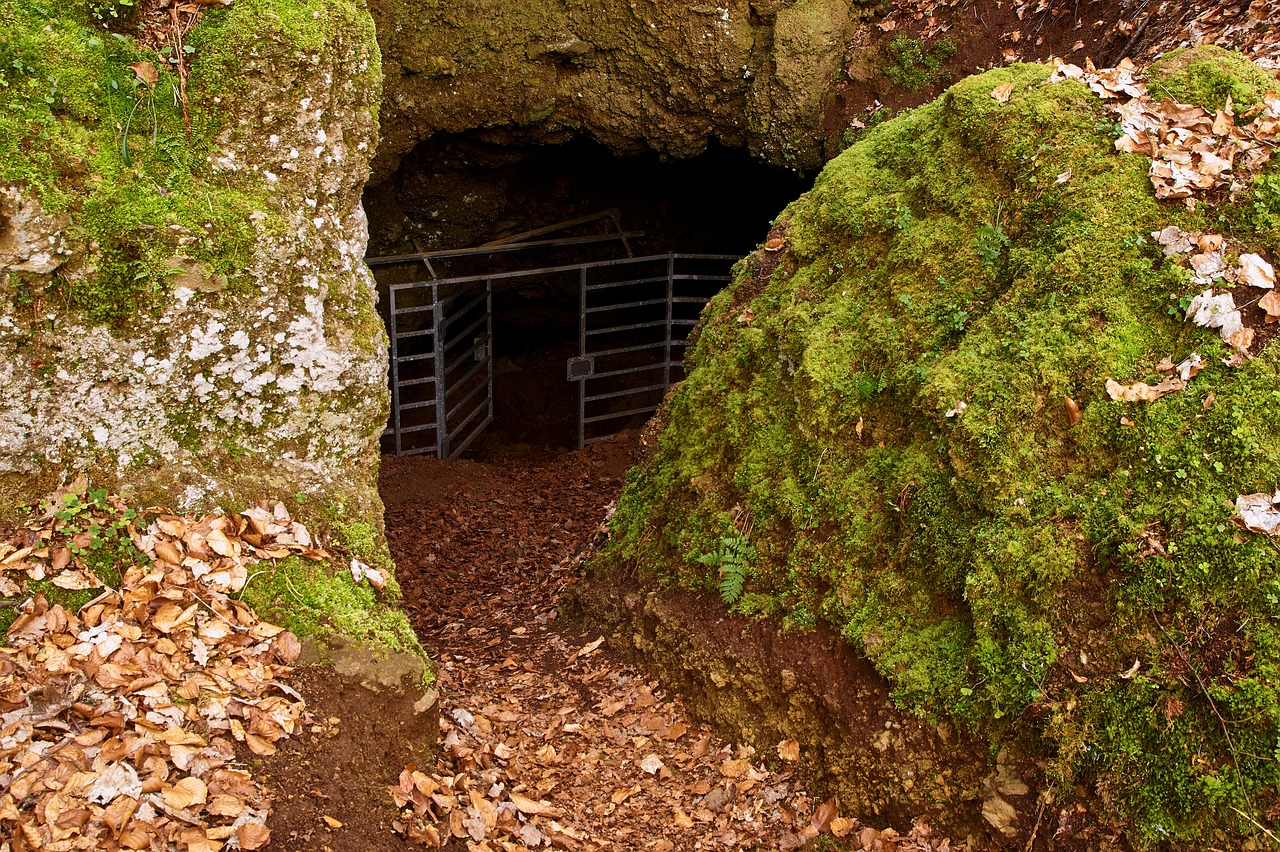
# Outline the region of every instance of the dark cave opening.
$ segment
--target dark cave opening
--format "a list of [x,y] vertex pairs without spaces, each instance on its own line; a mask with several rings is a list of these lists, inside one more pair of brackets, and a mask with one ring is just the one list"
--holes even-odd
[[[686,160],[663,160],[657,154],[621,157],[581,136],[557,145],[528,144],[474,134],[440,135],[418,146],[390,178],[365,190],[365,207],[370,220],[370,257],[433,252],[477,246],[606,210],[617,210],[616,219],[599,219],[525,241],[538,244],[569,237],[574,245],[537,245],[523,250],[431,259],[431,272],[442,278],[595,262],[673,252],[743,256],[764,240],[774,218],[811,185],[811,177],[761,163],[744,151],[713,145],[701,156]],[[566,449],[577,446],[580,413],[577,387],[566,376],[566,362],[580,354],[580,296],[576,273],[493,280],[491,300],[493,420],[467,451],[472,455]],[[410,262],[393,269],[376,268],[385,317],[387,282],[431,277],[423,264]],[[609,421],[613,429],[639,425],[641,418]],[[633,235],[624,241],[603,236],[620,228]]]

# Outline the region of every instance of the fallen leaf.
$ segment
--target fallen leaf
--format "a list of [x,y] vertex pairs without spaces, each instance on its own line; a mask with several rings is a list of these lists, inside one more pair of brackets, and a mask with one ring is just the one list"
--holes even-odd
[[128,66],[132,70],[133,70],[138,80],[145,84],[149,89],[154,87],[158,81],[159,76],[157,68],[151,63],[147,61],[141,61]]
[[510,796],[511,801],[520,812],[530,815],[561,816],[565,811],[545,801],[537,801],[513,792]]
[[334,829],[341,828],[344,824],[340,821],[328,815],[322,815],[322,820],[327,824],[329,828]]
[[1234,348],[1239,354],[1244,355],[1252,345],[1255,335],[1253,328],[1242,326],[1229,337],[1226,342]]
[[640,792],[642,788],[638,784],[629,788],[625,788],[614,792],[610,798],[611,802],[616,805],[620,805],[632,796]]
[[252,822],[244,822],[236,830],[236,837],[241,849],[251,851],[265,847],[270,841],[271,830],[264,825]]
[[1182,390],[1185,386],[1185,382],[1175,377],[1170,377],[1153,386],[1141,382],[1126,386],[1110,379],[1106,381],[1106,389],[1109,396],[1112,400],[1134,402],[1153,402],[1159,399],[1164,395]]
[[203,805],[207,800],[207,787],[201,779],[189,775],[172,786],[161,788],[161,796],[165,805],[176,810],[184,810],[194,805]]
[[1133,678],[1139,670],[1141,665],[1140,660],[1135,659],[1133,665],[1127,670],[1118,676],[1123,679],[1128,680]]
[[834,836],[842,838],[850,834],[858,825],[858,820],[841,817],[837,817],[831,820],[829,828],[831,832]]
[[1239,260],[1240,264],[1239,277],[1240,282],[1256,288],[1265,289],[1271,289],[1275,287],[1276,281],[1275,271],[1271,264],[1258,254],[1241,254]]
[[778,743],[776,750],[779,757],[783,760],[790,762],[798,761],[800,756],[800,749],[798,740],[794,739],[787,739]]
[[1270,323],[1280,321],[1280,291],[1273,290],[1262,296],[1257,305],[1266,312],[1265,322]]
[[1070,425],[1073,426],[1079,423],[1081,419],[1080,411],[1077,403],[1069,395],[1064,395],[1063,399],[1068,419]]
[[1232,520],[1243,529],[1272,536],[1280,535],[1280,489],[1274,494],[1258,493],[1238,496],[1235,505],[1238,514]]
[[990,95],[1000,103],[1008,103],[1015,88],[1015,82],[1011,81],[999,85],[992,89]]
[[649,754],[639,764],[640,768],[645,772],[651,775],[656,774],[665,765],[659,756],[655,754]]
[[811,818],[811,824],[821,832],[826,832],[837,815],[836,801],[832,797],[818,807]]

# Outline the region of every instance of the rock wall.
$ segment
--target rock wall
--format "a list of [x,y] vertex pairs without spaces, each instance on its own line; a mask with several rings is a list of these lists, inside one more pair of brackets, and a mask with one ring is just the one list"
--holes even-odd
[[403,155],[432,134],[480,129],[497,141],[556,142],[583,131],[621,154],[654,149],[680,158],[696,155],[714,138],[730,146],[746,146],[771,162],[802,168],[815,168],[823,159],[818,129],[826,96],[837,75],[852,27],[876,5],[862,0],[732,0],[676,5],[649,0],[517,0],[468,0],[459,3],[436,0],[375,0],[371,5],[385,59],[384,141],[375,168],[375,183],[393,171]]
[[368,232],[359,199],[376,143],[381,74],[372,21],[360,3],[311,0],[241,0],[206,12],[185,40],[190,127],[182,119],[180,70],[133,29],[138,39],[111,34],[88,5],[71,4],[57,12],[25,3],[3,10],[7,117],[0,120],[0,493],[5,508],[33,501],[77,470],[135,502],[236,510],[247,500],[275,497],[301,501],[316,494],[336,516],[364,516],[382,523],[375,483],[377,440],[387,414],[385,333],[375,309],[373,282],[362,261]]

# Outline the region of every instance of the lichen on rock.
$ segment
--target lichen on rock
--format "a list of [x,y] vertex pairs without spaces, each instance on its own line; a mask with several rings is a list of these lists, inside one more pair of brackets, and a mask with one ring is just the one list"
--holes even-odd
[[[384,331],[375,310],[373,281],[362,261],[368,234],[359,198],[376,142],[381,69],[371,20],[361,4],[278,0],[240,0],[227,8],[210,9],[188,35],[190,130],[184,126],[175,67],[162,55],[103,29],[91,4],[6,3],[0,6],[6,118],[0,119],[0,345],[0,490],[8,507],[32,502],[76,469],[140,502],[163,502],[177,509],[237,508],[259,498],[321,494],[373,519],[381,516],[374,481],[378,439],[386,414]],[[133,69],[140,63],[159,68],[154,83]]]

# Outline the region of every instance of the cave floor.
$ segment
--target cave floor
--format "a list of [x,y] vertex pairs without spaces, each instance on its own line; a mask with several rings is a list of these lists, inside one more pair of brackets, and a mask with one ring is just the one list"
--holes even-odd
[[[861,825],[852,814],[837,814],[806,781],[792,741],[767,754],[725,741],[687,715],[680,696],[615,656],[600,636],[557,618],[558,596],[579,576],[581,559],[601,537],[603,521],[632,459],[634,434],[603,442],[579,452],[442,463],[429,457],[384,458],[381,482],[390,541],[407,610],[427,650],[440,665],[441,756],[436,765],[411,770],[357,757],[384,752],[367,725],[343,724],[324,746],[358,758],[347,763],[341,788],[362,803],[344,802],[347,822],[338,830],[321,820],[335,809],[331,801],[311,794],[278,795],[272,820],[274,848],[349,849],[435,848],[479,850],[542,848],[611,850],[795,849],[822,833],[810,847],[927,850],[952,848],[922,825],[891,830]],[[409,802],[398,809],[388,786],[414,789],[435,798],[422,814]],[[308,697],[315,713],[324,715],[329,697],[321,690]],[[288,764],[274,774],[277,788],[287,786]]]

